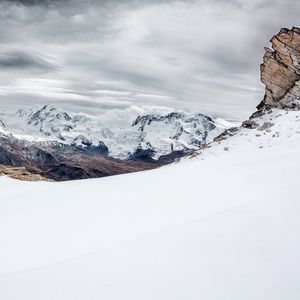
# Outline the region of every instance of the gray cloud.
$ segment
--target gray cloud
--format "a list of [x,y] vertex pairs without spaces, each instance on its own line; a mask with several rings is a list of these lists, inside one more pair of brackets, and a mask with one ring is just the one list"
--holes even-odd
[[[24,5],[28,6],[45,5],[54,4],[58,4],[59,2],[59,0],[3,0],[6,1],[8,3]],[[61,2],[65,2],[69,0],[60,0]]]
[[44,72],[51,71],[49,70],[54,70],[54,65],[53,67],[50,63],[36,55],[29,54],[21,51],[11,51],[13,52],[0,53],[0,68],[3,69],[16,69],[28,71],[29,70],[38,70]]
[[194,0],[186,1],[130,0],[102,1],[90,0],[40,1],[36,0],[20,1],[1,1],[0,6],[0,28],[6,28],[0,32],[0,102],[2,107],[12,103],[20,105],[45,102],[59,102],[71,108],[89,106],[105,107],[109,109],[134,105],[161,105],[240,118],[244,118],[252,111],[263,95],[263,87],[259,80],[259,69],[265,46],[269,46],[269,39],[282,27],[299,26],[300,3],[293,0],[255,0],[251,1],[239,0]]

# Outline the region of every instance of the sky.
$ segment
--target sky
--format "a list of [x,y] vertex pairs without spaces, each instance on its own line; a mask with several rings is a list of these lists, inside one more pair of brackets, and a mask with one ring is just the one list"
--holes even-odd
[[300,1],[292,0],[188,0],[184,1],[168,0],[98,0],[15,0],[13,1],[0,1],[0,103],[2,108],[50,104],[58,105],[74,111],[95,111],[99,109],[113,111],[129,111],[133,109],[152,108],[159,111],[160,107],[207,113],[234,119],[241,119],[248,116],[263,97],[264,87],[260,82],[259,66],[262,61],[265,46],[270,46],[269,39],[283,27],[299,26]]

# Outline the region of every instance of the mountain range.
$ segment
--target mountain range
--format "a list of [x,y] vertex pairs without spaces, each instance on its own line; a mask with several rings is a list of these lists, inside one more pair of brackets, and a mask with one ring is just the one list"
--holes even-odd
[[[242,300],[300,300],[300,217],[299,185],[300,147],[300,71],[300,28],[282,29],[273,39],[273,49],[267,49],[261,69],[266,88],[266,95],[254,113],[239,126],[229,128],[199,149],[188,154],[177,163],[150,171],[98,179],[56,183],[42,181],[33,183],[16,181],[4,176],[0,177],[1,194],[0,201],[0,299],[10,300],[23,299],[80,299],[130,300],[134,299],[157,300],[173,299]],[[16,140],[14,149],[28,153],[38,151],[39,147],[32,149],[32,143]],[[149,121],[141,117],[137,122],[140,128]],[[75,148],[66,156],[67,162],[79,149]],[[72,147],[76,146],[57,143],[57,147]],[[51,156],[44,158],[53,164]]]
[[163,115],[153,114],[141,115],[124,125],[108,125],[103,123],[101,116],[71,113],[50,105],[45,105],[41,107],[34,107],[30,109],[21,109],[12,113],[0,113],[0,164],[18,167],[24,167],[45,177],[56,180],[78,179],[113,175],[153,168],[172,162],[176,159],[200,148],[211,140],[232,124],[219,118],[215,119],[207,115],[199,113],[191,114],[182,111],[172,112]]

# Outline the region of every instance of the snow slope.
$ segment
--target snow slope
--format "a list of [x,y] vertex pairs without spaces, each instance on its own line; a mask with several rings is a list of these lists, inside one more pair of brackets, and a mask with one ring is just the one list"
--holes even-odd
[[155,300],[178,299],[235,300],[260,299],[285,300],[300,299],[300,187],[299,183],[300,149],[300,112],[287,113],[275,110],[257,121],[261,126],[265,121],[272,122],[273,126],[267,129],[242,129],[234,136],[206,150],[196,158],[183,160],[179,163],[150,171],[100,179],[61,183],[32,183],[18,182],[0,176],[1,195],[0,200],[0,299],[44,300],[89,299]]

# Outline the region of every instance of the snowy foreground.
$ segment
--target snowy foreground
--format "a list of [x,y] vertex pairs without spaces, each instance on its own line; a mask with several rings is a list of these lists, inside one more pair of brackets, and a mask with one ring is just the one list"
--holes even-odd
[[268,130],[243,129],[235,136],[207,150],[197,158],[183,160],[174,165],[151,171],[101,179],[62,183],[26,183],[0,177],[0,299],[45,300],[86,299],[121,300],[212,299],[217,300],[256,299],[300,299],[300,187],[299,183],[300,151],[300,117],[298,112],[280,113],[275,111],[272,115],[264,116],[276,124]]

